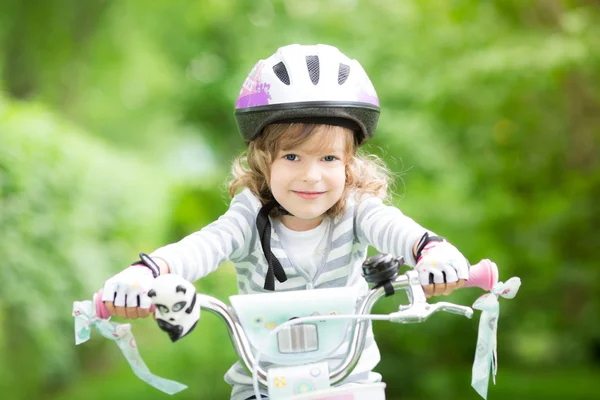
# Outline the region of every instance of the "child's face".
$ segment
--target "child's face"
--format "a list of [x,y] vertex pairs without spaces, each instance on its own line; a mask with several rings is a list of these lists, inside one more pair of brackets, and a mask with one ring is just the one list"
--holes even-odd
[[294,216],[285,218],[290,222],[294,223],[294,217],[303,221],[295,221],[298,230],[311,228],[319,224],[327,211],[340,199],[344,192],[346,178],[345,171],[346,143],[348,130],[340,127],[329,127],[315,131],[306,141],[293,148],[280,150],[271,166],[270,187],[275,199],[288,211]]

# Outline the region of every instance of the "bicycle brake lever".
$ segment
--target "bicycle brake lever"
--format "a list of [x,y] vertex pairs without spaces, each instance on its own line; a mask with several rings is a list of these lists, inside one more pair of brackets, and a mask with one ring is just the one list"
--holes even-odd
[[420,283],[418,273],[413,270],[405,272],[408,279],[409,286],[407,292],[408,299],[411,304],[410,306],[405,306],[401,305],[398,312],[390,314],[390,321],[398,323],[417,323],[422,322],[428,318],[432,314],[438,311],[445,311],[456,314],[465,316],[470,319],[473,314],[473,310],[469,307],[461,306],[446,302],[440,302],[432,304],[427,303],[427,299]]
[[428,318],[435,311],[433,306],[429,304],[425,303],[420,303],[410,306],[401,306],[399,311],[389,314],[390,320],[392,322],[400,323],[404,324],[413,323],[418,323],[422,322]]
[[455,314],[464,316],[470,319],[473,315],[473,310],[471,307],[458,305],[452,303],[444,302],[439,302],[434,304],[438,308],[433,312],[438,311],[444,311]]
[[439,302],[434,304],[420,303],[409,306],[401,306],[398,312],[389,314],[391,322],[402,323],[419,323],[424,321],[430,317],[434,313],[441,311],[445,311],[471,318],[473,314],[473,310],[469,307],[457,305],[446,302]]

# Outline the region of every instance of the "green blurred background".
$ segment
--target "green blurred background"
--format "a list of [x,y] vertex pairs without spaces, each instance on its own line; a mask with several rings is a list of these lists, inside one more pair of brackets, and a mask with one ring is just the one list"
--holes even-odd
[[[224,185],[232,159],[244,149],[231,112],[243,79],[255,62],[288,43],[331,43],[362,63],[377,89],[382,106],[379,130],[367,150],[383,157],[397,175],[395,204],[422,224],[447,237],[473,262],[486,257],[498,262],[502,278],[519,275],[524,283],[516,299],[503,302],[499,331],[499,369],[497,386],[490,386],[490,399],[593,399],[600,379],[600,274],[595,256],[600,246],[600,10],[598,1],[342,0],[226,0],[136,1],[114,0],[0,1],[0,381],[0,399],[169,399],[136,378],[114,344],[96,335],[92,341],[75,348],[71,302],[90,298],[108,277],[125,267],[141,251],[149,251],[201,228],[225,211],[228,201]],[[478,321],[440,314],[423,324],[407,326],[374,323],[383,358],[377,370],[383,374],[389,399],[478,399],[469,383]],[[228,399],[229,389],[222,377],[235,358],[222,322],[206,313],[192,336],[173,346],[150,319],[132,323],[143,357],[153,372],[190,385],[177,399]],[[200,291],[225,299],[236,291],[233,268],[226,266],[196,284]],[[464,290],[448,300],[470,305],[482,291]],[[375,311],[392,312],[403,299],[387,299]]]

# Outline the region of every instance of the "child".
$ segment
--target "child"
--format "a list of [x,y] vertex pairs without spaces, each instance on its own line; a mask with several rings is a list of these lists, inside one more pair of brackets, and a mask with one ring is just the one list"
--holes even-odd
[[[103,300],[111,314],[127,318],[147,317],[150,301],[146,294],[157,274],[176,273],[191,281],[201,279],[228,259],[235,265],[239,292],[243,294],[261,292],[351,286],[364,293],[368,288],[360,270],[370,244],[381,252],[403,257],[408,265],[415,265],[427,296],[448,294],[468,280],[468,262],[455,247],[402,214],[397,208],[384,205],[388,186],[388,170],[374,157],[367,157],[357,153],[357,148],[374,135],[379,113],[379,102],[370,80],[358,62],[348,58],[333,47],[323,45],[311,46],[290,45],[281,48],[268,59],[259,61],[246,79],[236,103],[236,118],[242,135],[248,146],[247,154],[234,162],[230,192],[233,199],[227,212],[216,221],[176,243],[160,248],[150,255],[160,267],[160,271],[152,271],[144,265],[133,265],[107,281],[104,288]],[[353,373],[343,384],[379,381],[381,376],[370,371],[379,363],[379,353],[370,329],[364,353]],[[252,399],[251,379],[239,362],[226,373],[225,380],[233,386],[232,399]]]

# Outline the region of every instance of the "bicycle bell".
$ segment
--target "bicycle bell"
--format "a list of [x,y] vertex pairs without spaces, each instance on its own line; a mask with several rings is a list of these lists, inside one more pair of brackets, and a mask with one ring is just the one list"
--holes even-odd
[[387,296],[393,295],[394,291],[391,282],[397,278],[399,269],[404,263],[404,258],[402,257],[396,258],[389,254],[378,254],[366,259],[363,263],[363,275],[367,281],[367,282],[375,284],[375,287],[383,286]]

